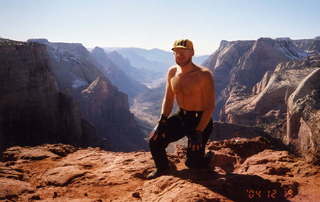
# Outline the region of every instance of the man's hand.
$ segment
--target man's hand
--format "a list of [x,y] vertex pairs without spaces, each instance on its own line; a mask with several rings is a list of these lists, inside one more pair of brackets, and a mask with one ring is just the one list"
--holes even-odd
[[196,131],[196,130],[192,132],[188,137],[188,148],[189,148],[193,151],[198,151],[202,149],[202,132],[200,131]]
[[158,123],[153,130],[150,135],[150,139],[151,141],[155,141],[159,136],[165,138],[165,132],[167,125],[167,117],[163,115],[161,115],[161,117]]

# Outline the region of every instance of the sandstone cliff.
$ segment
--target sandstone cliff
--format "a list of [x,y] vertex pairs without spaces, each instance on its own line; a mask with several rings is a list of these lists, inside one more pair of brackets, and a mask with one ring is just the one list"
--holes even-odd
[[242,99],[239,99],[237,103],[228,103],[224,106],[226,115],[226,120],[230,122],[248,124],[267,124],[278,120],[284,119],[287,110],[286,97],[290,95],[294,91],[301,81],[320,65],[319,56],[312,56],[301,60],[295,60],[278,64],[273,72],[266,72],[262,80],[254,86],[251,93],[246,96],[242,95]]
[[215,114],[215,119],[228,120],[227,110],[228,112],[228,105],[232,105],[242,100],[246,100],[250,95],[256,84],[262,80],[266,72],[273,72],[278,63],[302,58],[308,55],[293,44],[291,40],[283,39],[274,40],[269,38],[261,38],[255,41],[234,41],[230,42],[226,41],[222,41],[218,50],[204,62],[204,66],[208,67],[213,71],[216,83],[217,97],[217,106]]
[[308,52],[313,53],[315,52],[320,53],[320,38],[318,37],[317,37],[313,39],[305,39],[297,40],[293,40],[293,43],[298,47]]
[[319,145],[319,130],[317,126],[319,121],[318,106],[320,102],[317,98],[317,88],[317,83],[320,77],[315,72],[319,71],[320,63],[320,55],[310,56],[302,60],[296,60],[278,64],[273,73],[267,72],[262,80],[257,83],[252,93],[236,103],[232,103],[224,105],[227,116],[227,121],[231,123],[239,123],[259,126],[264,128],[272,135],[282,140],[287,144],[291,145],[291,149],[302,155],[311,162],[319,164],[319,148],[315,145]]
[[103,77],[99,77],[94,81],[85,89],[81,93],[81,98],[78,99],[84,116],[96,127],[97,133],[106,138],[111,144],[112,151],[136,151],[140,149],[147,149],[146,143],[143,138],[144,138],[140,128],[133,115],[134,114],[129,113],[128,96],[114,88],[109,81]]
[[92,55],[100,65],[97,67],[100,67],[101,72],[108,78],[110,78],[111,82],[121,90],[121,91],[126,93],[129,97],[131,99],[140,93],[147,90],[147,87],[135,80],[130,77],[116,65],[115,65],[102,48],[96,47],[91,51]]
[[66,145],[42,145],[35,147],[11,147],[4,152],[0,164],[0,200],[15,201],[78,201],[89,202],[98,201],[102,202],[109,201],[161,201],[165,202],[172,201],[255,201],[259,202],[266,201],[315,201],[320,197],[319,192],[320,166],[309,165],[302,159],[295,156],[280,148],[272,148],[268,139],[262,137],[250,138],[252,139],[236,138],[223,141],[208,142],[207,150],[216,154],[211,162],[211,173],[199,170],[189,170],[184,165],[186,151],[184,147],[179,147],[176,153],[169,155],[169,160],[177,168],[168,174],[152,180],[146,180],[145,176],[154,168],[150,153],[142,152],[131,152],[127,153],[104,151],[97,148],[82,149]]
[[60,142],[79,145],[93,144],[89,137],[90,135],[94,139],[94,132],[90,131],[90,126],[81,118],[79,110],[71,97],[61,93],[58,88],[56,79],[50,69],[48,63],[49,57],[44,45],[32,43],[26,43],[2,39],[0,42],[0,79],[1,83],[0,88],[0,150],[13,145],[35,145],[45,143],[56,143]]
[[287,127],[287,133],[286,140],[288,144],[294,146],[294,149],[300,153],[309,161],[320,165],[320,129],[319,125],[320,119],[320,84],[319,80],[320,76],[320,64],[319,67],[310,74],[302,81],[294,92],[290,96],[288,100]]
[[[71,94],[76,101],[80,104],[80,111],[83,118],[89,121],[96,129],[97,135],[110,143],[112,150],[131,151],[138,149],[146,149],[146,144],[143,133],[137,126],[134,116],[130,113],[128,105],[128,96],[119,91],[117,87],[113,85],[103,72],[104,67],[100,66],[87,49],[80,44],[56,43],[50,43],[46,43],[50,56],[51,63],[50,67],[55,73],[57,80],[60,81],[60,85],[64,92]],[[85,89],[90,88],[90,86],[98,87],[97,89],[109,89],[107,90],[96,90],[93,96],[89,96],[85,93],[83,93]],[[117,103],[115,108],[109,103]],[[95,107],[96,103],[99,103],[99,107]],[[96,82],[102,80],[106,82]],[[102,84],[103,88],[100,88],[100,84]]]
[[30,39],[29,42],[39,43],[45,45],[49,55],[49,66],[56,78],[58,83],[59,89],[66,94],[76,95],[82,89],[86,87],[99,76],[101,75],[101,71],[97,68],[95,62],[86,48],[79,43],[52,43],[45,39]]
[[[312,77],[315,81],[319,80],[319,75],[314,73],[320,66],[320,56],[315,48],[311,50],[311,47],[316,47],[318,40],[314,39],[305,41],[293,41],[289,39],[259,39],[258,41],[236,42],[230,42],[222,41],[219,49],[211,56],[211,60],[207,61],[207,65],[214,64],[216,66],[209,66],[213,69],[217,85],[218,113],[220,119],[229,123],[241,124],[262,127],[274,137],[278,138],[290,145],[292,150],[303,156],[311,162],[319,165],[319,148],[315,145],[319,145],[319,131],[316,125],[319,118],[318,109],[319,101],[317,98],[317,85],[312,81],[305,81]],[[301,51],[298,47],[303,48],[306,52]],[[292,44],[297,43],[298,48]]]
[[[1,109],[0,120],[1,124],[0,143],[1,147],[18,144],[23,145],[35,145],[41,143],[59,143],[57,142],[91,145],[99,145],[105,148],[126,151],[147,148],[143,132],[138,128],[133,115],[129,111],[128,98],[109,82],[100,71],[91,55],[81,44],[51,43],[46,40],[31,40],[27,43],[2,40],[0,57],[1,63],[1,73],[0,78],[2,82]],[[105,79],[108,91],[96,91],[95,96],[85,96],[82,92],[99,78]],[[99,109],[91,105],[101,102]],[[117,103],[117,107],[113,109],[111,103]],[[101,108],[105,110],[101,113]]]

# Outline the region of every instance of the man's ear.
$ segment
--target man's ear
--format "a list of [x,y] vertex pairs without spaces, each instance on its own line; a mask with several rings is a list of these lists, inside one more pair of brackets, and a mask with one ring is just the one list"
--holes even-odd
[[192,56],[194,56],[194,50],[192,48]]

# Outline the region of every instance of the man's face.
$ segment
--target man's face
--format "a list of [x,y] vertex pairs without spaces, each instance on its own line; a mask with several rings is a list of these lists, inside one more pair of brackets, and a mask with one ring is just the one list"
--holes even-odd
[[173,51],[173,55],[174,53],[176,63],[180,66],[185,66],[189,64],[192,60],[192,56],[194,55],[194,51],[192,49],[176,48]]

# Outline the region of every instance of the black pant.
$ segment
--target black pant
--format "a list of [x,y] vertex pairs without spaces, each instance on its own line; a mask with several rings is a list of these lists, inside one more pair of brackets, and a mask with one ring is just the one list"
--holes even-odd
[[[167,125],[165,139],[161,135],[154,141],[150,140],[149,143],[150,150],[156,166],[159,169],[165,169],[169,168],[169,164],[165,150],[169,143],[174,142],[186,136],[188,137],[191,133],[197,126],[200,120],[202,113],[201,111],[187,111],[180,108],[179,112],[169,117],[167,121]],[[192,151],[190,147],[187,150],[187,159],[185,165],[190,168],[207,168],[208,163],[205,157],[205,147],[212,131],[212,121],[211,119],[202,134],[203,136],[202,149],[199,151]],[[188,145],[190,140],[188,139]]]

